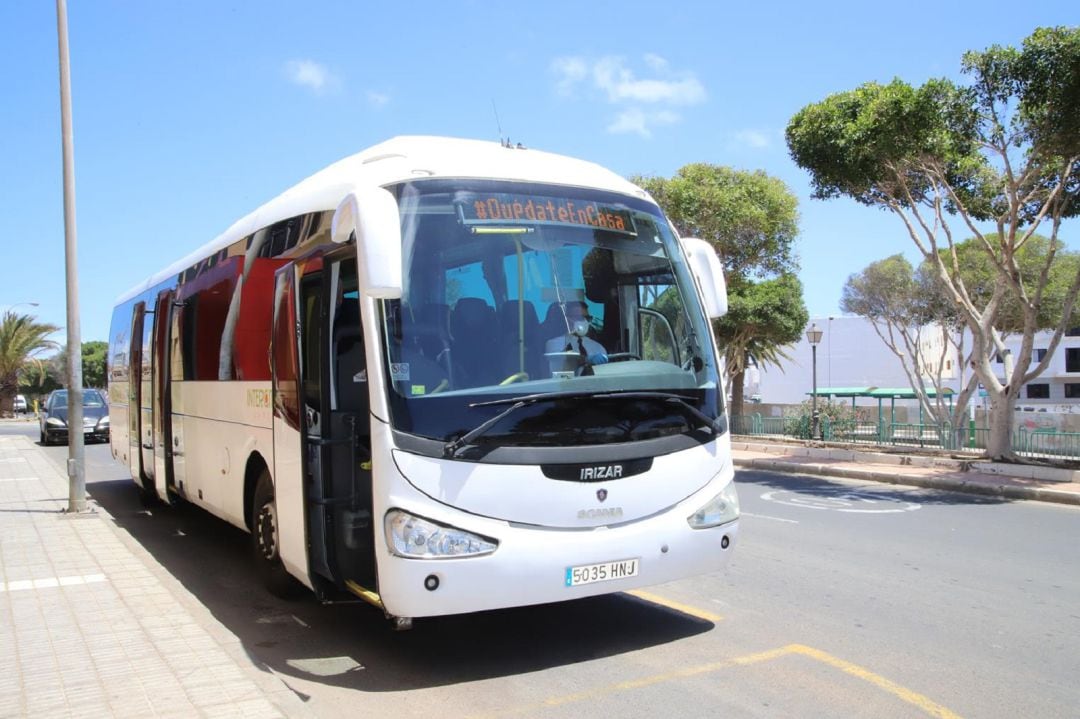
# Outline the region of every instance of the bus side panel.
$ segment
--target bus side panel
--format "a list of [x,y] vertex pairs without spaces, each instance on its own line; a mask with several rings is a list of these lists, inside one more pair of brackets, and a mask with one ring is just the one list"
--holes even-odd
[[244,485],[248,458],[255,452],[272,466],[273,439],[271,429],[270,382],[208,381],[181,381],[173,384],[173,408],[172,421],[175,437],[182,437],[183,441],[174,447],[174,453],[180,452],[184,462],[183,478],[178,477],[178,490],[185,499],[238,527],[245,529]]

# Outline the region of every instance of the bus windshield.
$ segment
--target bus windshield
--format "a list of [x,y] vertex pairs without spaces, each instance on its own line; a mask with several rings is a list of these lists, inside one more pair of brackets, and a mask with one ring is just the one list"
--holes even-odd
[[[424,179],[396,187],[403,231],[403,298],[382,303],[392,422],[398,431],[447,442],[457,440],[506,410],[500,401],[551,392],[553,401],[532,402],[484,427],[480,442],[500,446],[553,446],[623,442],[701,431],[723,415],[717,360],[691,275],[668,222],[652,202],[624,195],[578,188],[502,181]],[[681,402],[664,401],[662,393],[677,395]]]

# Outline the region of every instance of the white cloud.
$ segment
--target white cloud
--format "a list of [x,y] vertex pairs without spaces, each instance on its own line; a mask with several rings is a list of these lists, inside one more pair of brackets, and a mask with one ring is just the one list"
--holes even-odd
[[762,149],[770,147],[772,143],[770,133],[761,130],[751,129],[747,129],[735,133],[734,138],[737,144],[756,149]]
[[615,134],[635,133],[645,138],[652,137],[652,127],[675,124],[682,119],[676,112],[664,110],[648,112],[637,107],[633,107],[619,112],[613,122],[606,128],[608,132]]
[[615,115],[607,129],[613,133],[633,133],[649,138],[653,127],[677,123],[682,117],[671,108],[696,105],[704,101],[707,95],[704,87],[691,72],[672,72],[667,59],[655,54],[643,55],[646,76],[639,77],[623,57],[607,56],[591,61],[581,57],[568,56],[557,58],[550,65],[556,77],[555,91],[560,95],[570,96],[579,85],[586,84],[603,95],[608,104],[616,107]]
[[285,69],[286,77],[293,83],[309,89],[318,94],[338,86],[340,82],[329,70],[325,65],[309,59],[293,60],[286,63]]
[[644,56],[645,63],[655,72],[666,72],[669,65],[668,61],[659,55],[649,53]]
[[[697,104],[704,100],[706,95],[704,88],[694,76],[686,74],[678,78],[637,78],[620,57],[609,56],[600,59],[593,65],[593,77],[596,87],[606,92],[610,102],[615,103],[626,101],[650,103],[664,103],[676,105],[690,105]],[[647,56],[646,61],[652,70],[660,70],[662,74],[667,74],[667,62],[657,56]]]
[[380,109],[387,105],[390,101],[390,97],[388,95],[374,91],[369,90],[366,94],[368,104],[376,109]]
[[552,61],[551,68],[558,78],[556,85],[556,91],[561,95],[570,95],[576,85],[587,77],[588,73],[587,63],[581,58],[575,57],[560,57]]

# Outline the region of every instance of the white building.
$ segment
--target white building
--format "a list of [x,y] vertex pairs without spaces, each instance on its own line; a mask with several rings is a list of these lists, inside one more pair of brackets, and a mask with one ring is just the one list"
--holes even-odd
[[[1069,330],[1062,338],[1046,370],[1037,378],[1023,387],[1017,401],[1021,409],[1033,408],[1061,412],[1080,412],[1080,327]],[[1035,335],[1033,346],[1032,366],[1042,359],[1048,349],[1053,332],[1040,332]],[[1021,343],[1019,337],[1008,337],[1004,343],[1014,356],[1019,353]],[[997,357],[998,378],[1005,378],[1005,357]]]
[[[900,361],[878,335],[869,321],[859,316],[831,316],[810,319],[823,333],[817,348],[817,388],[888,387],[910,387],[909,381],[902,368]],[[782,367],[770,366],[759,368],[757,393],[765,404],[798,404],[809,398],[813,384],[812,374],[813,352],[804,332],[798,342],[784,350],[792,359],[783,362]],[[865,404],[877,403],[866,399]]]
[[[908,388],[910,384],[899,359],[878,335],[869,321],[862,317],[837,315],[810,319],[823,333],[817,348],[817,388],[883,387]],[[1023,387],[1017,402],[1019,411],[1080,412],[1080,326],[1063,336],[1047,369],[1039,378]],[[771,366],[760,368],[746,387],[746,397],[759,396],[763,404],[798,404],[809,398],[813,382],[812,373],[813,353],[804,331],[799,342],[785,349],[791,359],[781,367]],[[946,386],[959,391],[962,383],[970,376],[970,370],[964,371],[958,354],[954,348],[944,361],[943,372]],[[939,332],[927,331],[923,339],[923,356],[934,361],[940,356],[943,339]],[[1052,332],[1042,332],[1035,336],[1033,364],[1047,351]],[[1015,354],[1019,353],[1020,337],[1006,337],[1006,347]],[[1005,357],[998,357],[999,378],[1005,378]],[[927,378],[934,368],[922,367],[922,375]],[[872,399],[858,404],[877,404]],[[966,351],[970,349],[969,338],[964,345]],[[980,403],[977,395],[972,402]]]

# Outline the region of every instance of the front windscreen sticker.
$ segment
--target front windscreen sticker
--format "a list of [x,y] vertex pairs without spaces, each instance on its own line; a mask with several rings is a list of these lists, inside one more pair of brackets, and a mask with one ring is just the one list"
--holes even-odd
[[390,368],[391,377],[393,381],[408,381],[410,378],[410,363],[391,363]]
[[426,389],[425,385],[411,385],[411,395],[422,395],[426,394]]

